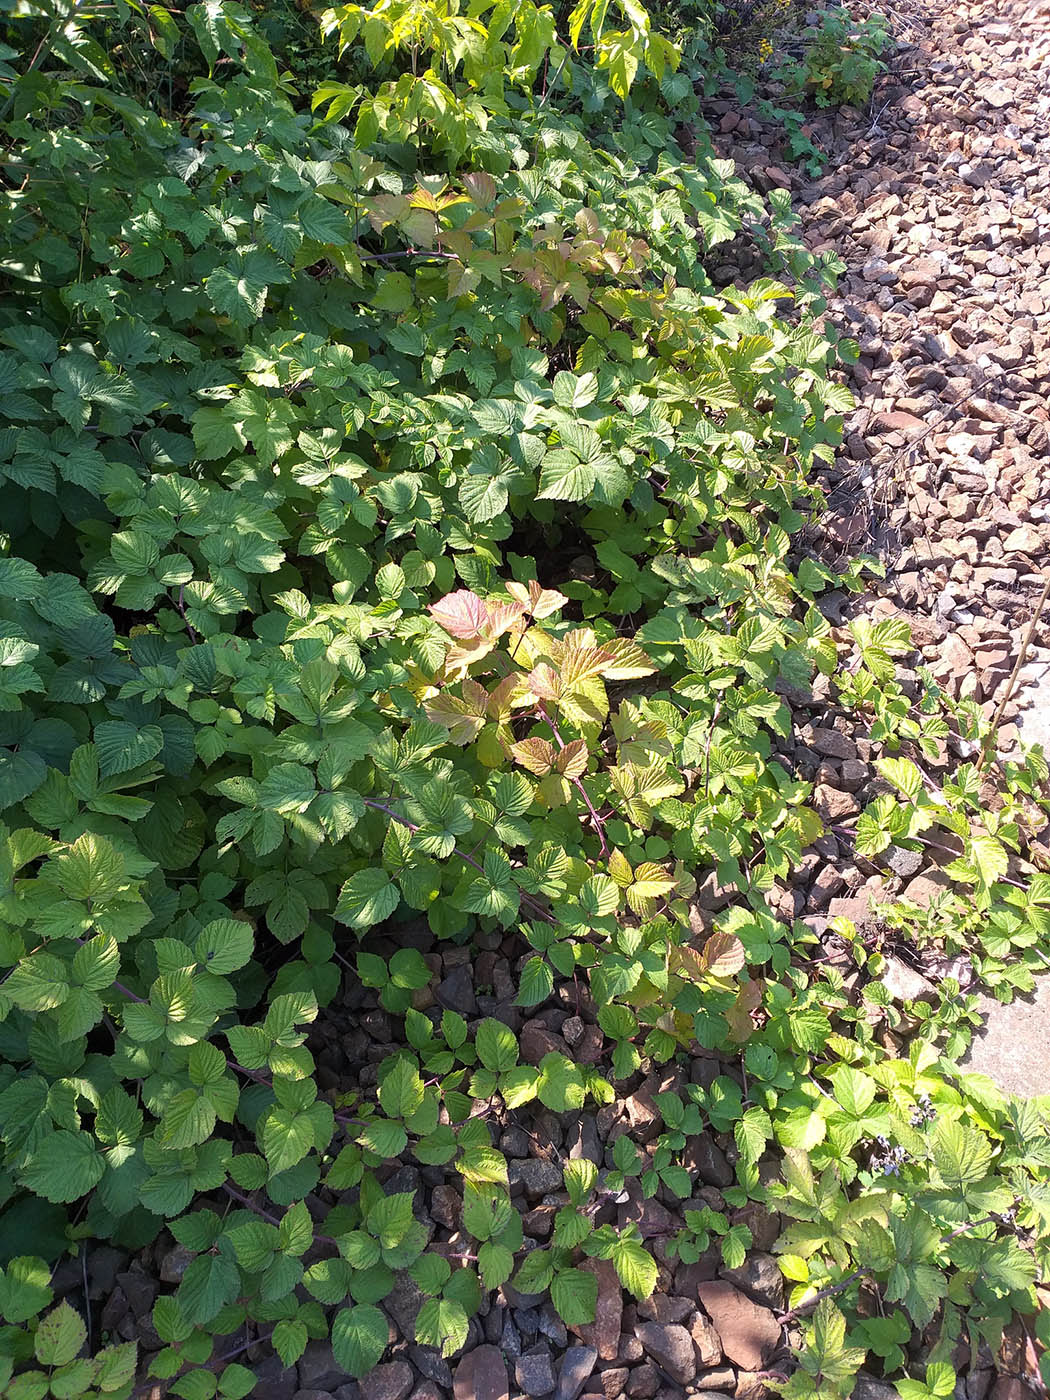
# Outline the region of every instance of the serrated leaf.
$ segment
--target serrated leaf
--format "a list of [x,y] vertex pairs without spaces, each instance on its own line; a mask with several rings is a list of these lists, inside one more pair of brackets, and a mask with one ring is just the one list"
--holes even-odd
[[336,1314],[331,1325],[331,1344],[336,1363],[349,1375],[359,1380],[375,1367],[386,1348],[388,1339],[388,1324],[385,1316],[375,1305],[363,1303],[350,1308],[344,1308]]
[[126,721],[116,720],[102,722],[94,727],[93,738],[99,757],[99,771],[103,778],[128,771],[156,757],[164,747],[164,734],[157,725],[144,725],[141,729]]
[[467,1336],[469,1321],[465,1308],[456,1300],[445,1298],[430,1298],[421,1307],[415,1320],[415,1334],[417,1343],[438,1348],[444,1357],[451,1356],[463,1346]]
[[498,1073],[503,1073],[514,1068],[518,1060],[518,1049],[517,1040],[512,1031],[501,1022],[487,1017],[480,1024],[475,1034],[475,1048],[482,1064],[488,1069]]
[[551,1300],[559,1316],[566,1325],[572,1328],[594,1322],[598,1290],[598,1279],[594,1273],[578,1268],[570,1268],[559,1271],[552,1280],[550,1287]]
[[612,1249],[611,1258],[621,1283],[634,1297],[641,1300],[650,1297],[655,1287],[658,1275],[658,1268],[655,1261],[640,1241],[632,1238],[620,1238]]
[[34,1344],[34,1353],[40,1364],[52,1367],[62,1366],[73,1360],[87,1338],[86,1324],[68,1302],[63,1301],[41,1321],[35,1335]]
[[347,880],[342,887],[334,913],[336,919],[356,929],[368,928],[388,918],[398,906],[401,897],[397,886],[392,883],[386,871],[380,868],[370,868],[358,872]]
[[385,1113],[394,1118],[407,1118],[419,1108],[424,1098],[424,1087],[422,1079],[416,1067],[406,1058],[397,1058],[380,1081],[378,1090],[380,1103]]
[[22,1169],[21,1177],[25,1185],[36,1194],[54,1202],[71,1202],[86,1194],[99,1182],[105,1169],[104,1157],[96,1149],[93,1139],[87,1133],[60,1130],[47,1136]]

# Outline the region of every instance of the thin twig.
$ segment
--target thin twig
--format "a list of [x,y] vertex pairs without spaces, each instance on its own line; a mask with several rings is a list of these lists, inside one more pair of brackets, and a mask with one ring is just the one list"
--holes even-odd
[[86,1238],[82,1243],[82,1248],[81,1252],[87,1332],[86,1342],[88,1354],[91,1355],[93,1351],[93,1325],[91,1303],[89,1293],[88,1268],[88,1246]]
[[978,772],[982,769],[987,760],[1006,706],[1013,695],[1017,679],[1026,660],[1045,605],[1050,594],[1050,570],[1048,570],[1041,595],[1037,603],[1030,623],[1023,640],[1011,674],[996,709],[988,732],[984,740],[976,766]]

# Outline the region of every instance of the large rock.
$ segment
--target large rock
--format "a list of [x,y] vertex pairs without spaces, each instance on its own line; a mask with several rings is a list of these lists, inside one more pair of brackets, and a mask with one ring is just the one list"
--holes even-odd
[[936,870],[930,870],[913,878],[902,892],[904,898],[925,908],[952,890],[952,883],[949,877]]
[[1045,1094],[1050,1088],[1047,1066],[1050,1062],[1050,975],[1037,978],[1035,992],[1029,997],[1018,997],[1007,1006],[990,997],[983,997],[978,1005],[987,1019],[980,1033],[975,1035],[962,1066],[966,1070],[987,1075],[1005,1092],[1027,1097]]
[[567,1349],[562,1359],[559,1371],[555,1400],[576,1400],[593,1371],[597,1360],[597,1352],[593,1347],[583,1346],[575,1346]]
[[559,1190],[562,1185],[562,1170],[556,1163],[542,1160],[538,1158],[527,1158],[522,1160],[513,1160],[508,1164],[509,1182],[512,1187],[520,1183],[528,1196],[537,1198]]
[[300,1389],[330,1391],[347,1380],[346,1372],[336,1362],[330,1342],[318,1340],[309,1341],[298,1363],[298,1375]]
[[695,1312],[689,1324],[689,1330],[697,1353],[699,1364],[702,1368],[709,1368],[719,1364],[723,1355],[719,1336],[710,1319],[699,1312]]
[[526,1397],[546,1397],[555,1390],[556,1380],[550,1352],[548,1346],[544,1345],[530,1349],[518,1359],[515,1366],[515,1375],[517,1383]]
[[856,1379],[852,1395],[852,1400],[898,1400],[899,1394],[895,1386],[859,1372]]
[[589,1259],[582,1262],[580,1267],[596,1276],[598,1284],[594,1323],[577,1325],[572,1330],[576,1332],[585,1346],[595,1349],[599,1358],[604,1361],[611,1361],[617,1358],[620,1341],[623,1309],[623,1294],[614,1266],[610,1261]]
[[415,1377],[412,1367],[405,1361],[398,1360],[376,1366],[360,1383],[362,1400],[406,1400],[413,1387]]
[[664,1324],[657,1322],[639,1322],[635,1328],[635,1335],[641,1342],[646,1352],[671,1379],[681,1385],[690,1384],[696,1373],[696,1357],[693,1341],[687,1329],[679,1324]]
[[440,1005],[460,1013],[465,1016],[473,1016],[478,1012],[473,982],[473,968],[469,965],[463,965],[452,969],[449,973],[438,985],[436,995]]
[[454,1400],[509,1400],[509,1383],[506,1365],[499,1348],[493,1345],[483,1345],[473,1349],[463,1357],[456,1369],[453,1388]]
[[738,1268],[721,1270],[721,1278],[738,1288],[755,1302],[777,1311],[784,1309],[785,1300],[783,1278],[775,1258],[768,1253],[752,1252],[746,1259],[744,1264]]
[[700,1283],[697,1290],[700,1302],[718,1333],[726,1358],[745,1371],[759,1371],[781,1342],[781,1328],[771,1310],[754,1302],[732,1285],[724,1281],[716,1280]]

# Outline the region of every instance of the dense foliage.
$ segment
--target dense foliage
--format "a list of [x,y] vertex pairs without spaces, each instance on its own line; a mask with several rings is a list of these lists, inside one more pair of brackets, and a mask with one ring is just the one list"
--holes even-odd
[[[936,1047],[945,1021],[958,1050],[969,1009],[956,995],[898,1060],[879,953],[853,936],[864,999],[815,962],[809,929],[777,922],[766,899],[823,829],[807,790],[773,756],[792,719],[782,692],[836,672],[839,643],[814,603],[830,573],[790,554],[814,462],[829,459],[849,397],[829,374],[842,346],[818,326],[820,270],[793,240],[786,203],[759,201],[693,129],[687,159],[675,133],[696,114],[691,77],[636,3],[581,5],[567,18],[526,3],[486,12],[400,0],[330,11],[323,22],[347,70],[305,96],[236,3],[203,0],[184,15],[132,9],[105,31],[77,8],[42,17],[24,61],[7,51],[3,231],[0,607],[0,1137],[3,1141],[0,1381],[12,1397],[132,1394],[133,1344],[81,1356],[88,1330],[68,1301],[52,1308],[51,1264],[89,1238],[141,1247],[166,1230],[195,1257],[152,1312],[162,1347],[148,1370],[189,1400],[248,1394],[255,1378],[235,1359],[246,1320],[289,1363],[325,1335],[349,1375],[366,1374],[388,1345],[382,1302],[405,1269],[426,1296],[415,1338],[455,1352],[483,1295],[506,1281],[550,1297],[568,1324],[593,1317],[595,1281],[582,1258],[611,1259],[626,1290],[647,1297],[666,1257],[697,1258],[714,1237],[739,1262],[748,1227],[700,1206],[681,1151],[703,1129],[734,1132],[739,1155],[729,1208],[767,1199],[793,1221],[779,1247],[802,1312],[826,1289],[788,1393],[846,1395],[866,1353],[899,1372],[909,1336],[938,1319],[934,1368],[1029,1304],[1045,1231],[1050,1136],[1038,1109],[1005,1102],[988,1083],[955,1081]],[[570,1161],[551,1247],[528,1249],[488,1119],[536,1100],[555,1113],[609,1101],[631,1076],[685,1054],[692,1045],[737,1049],[744,1074],[658,1097],[665,1132],[642,1149],[621,1137],[604,1166]],[[1012,805],[993,820],[973,779],[933,800],[904,759],[889,759],[901,802],[881,797],[858,833],[873,855],[941,823],[965,843],[955,875],[992,914],[975,928],[998,979],[1018,981],[1005,954],[1050,919],[1049,882],[1002,883],[1046,779],[1037,759],[1011,773]],[[473,1022],[433,1006],[418,930],[447,943],[514,940],[517,1007],[540,1008],[566,979],[590,990],[610,1055],[594,1068],[553,1053],[530,1065],[498,1013]],[[373,989],[404,1032],[369,1093],[321,1092],[307,1036],[346,979]],[[894,708],[892,656],[908,639],[882,622],[855,632],[860,661],[844,698],[873,715],[887,749],[936,737]],[[383,1191],[392,1158],[445,1168],[464,1195],[465,1257],[434,1251],[409,1194]],[[594,1221],[628,1176],[686,1209],[687,1229],[656,1259],[635,1230]],[[744,228],[766,248],[771,276],[744,291],[715,292],[709,252]],[[711,929],[696,919],[695,881],[710,869],[736,896]],[[868,1279],[882,1286],[884,1316],[852,1306]],[[128,70],[120,53],[150,39],[152,71]]]

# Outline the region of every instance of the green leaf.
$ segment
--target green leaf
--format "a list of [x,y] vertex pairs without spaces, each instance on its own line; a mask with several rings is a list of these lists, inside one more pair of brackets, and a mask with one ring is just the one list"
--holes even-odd
[[615,1242],[610,1256],[622,1285],[637,1299],[647,1299],[654,1290],[658,1275],[658,1268],[655,1261],[639,1240],[630,1236],[623,1236]]
[[19,1256],[10,1260],[5,1270],[0,1269],[0,1314],[11,1327],[33,1317],[50,1303],[53,1295],[50,1286],[51,1270],[43,1260],[33,1256]]
[[532,1007],[544,1001],[552,994],[554,982],[552,969],[542,957],[532,957],[526,963],[520,974],[518,993],[515,1001],[517,1005]]
[[400,902],[400,893],[382,868],[370,868],[358,872],[345,882],[341,889],[334,913],[336,919],[356,929],[364,929],[381,922],[392,914]]
[[527,1294],[541,1294],[549,1287],[554,1275],[554,1264],[551,1251],[544,1249],[535,1249],[526,1256],[514,1280],[515,1286],[520,1292]]
[[384,1112],[393,1118],[407,1118],[419,1108],[424,1099],[424,1087],[422,1079],[416,1067],[406,1058],[401,1057],[395,1060],[379,1083],[379,1099]]
[[193,1260],[187,1268],[180,1283],[176,1296],[185,1317],[189,1322],[203,1324],[211,1321],[225,1305],[234,1301],[240,1290],[240,1273],[234,1261],[221,1254],[204,1254]]
[[294,1365],[304,1352],[308,1341],[308,1332],[305,1324],[297,1319],[284,1319],[275,1325],[271,1338],[271,1343],[286,1368]]
[[261,1126],[261,1146],[273,1173],[284,1171],[300,1162],[314,1145],[314,1126],[309,1114],[275,1106],[267,1115]]
[[548,499],[570,501],[585,501],[593,491],[597,479],[594,467],[589,463],[581,461],[568,451],[561,449],[555,449],[544,456],[536,499]]
[[595,1274],[579,1268],[570,1268],[558,1271],[550,1285],[551,1300],[562,1321],[568,1326],[580,1326],[594,1321],[598,1289],[598,1281]]
[[205,1141],[210,1137],[216,1121],[216,1112],[210,1100],[202,1094],[198,1088],[189,1088],[175,1095],[167,1104],[159,1122],[156,1135],[158,1141],[169,1149],[179,1149],[195,1146]]
[[359,1132],[356,1139],[361,1145],[384,1159],[396,1158],[404,1149],[407,1142],[407,1135],[402,1125],[385,1118],[373,1118]]
[[407,1192],[382,1197],[370,1207],[366,1219],[368,1229],[379,1241],[383,1248],[392,1249],[402,1242],[413,1226],[413,1193]]
[[86,1324],[68,1302],[63,1301],[40,1322],[34,1341],[34,1353],[40,1364],[51,1367],[62,1366],[73,1360],[86,1340],[87,1334]]
[[469,1321],[465,1308],[456,1300],[445,1298],[432,1298],[424,1302],[416,1316],[415,1325],[416,1340],[419,1344],[432,1346],[439,1349],[442,1356],[449,1357],[462,1347],[467,1337]]
[[157,725],[145,725],[141,729],[126,721],[113,720],[101,723],[95,726],[93,737],[99,758],[99,770],[102,777],[108,777],[131,770],[157,756],[164,746],[164,734]]
[[512,1069],[518,1062],[518,1050],[517,1039],[511,1030],[503,1023],[492,1018],[486,1018],[480,1023],[475,1034],[475,1048],[482,1064],[488,1069],[498,1073],[503,1073]]
[[336,1363],[350,1376],[360,1379],[375,1367],[386,1349],[388,1338],[388,1323],[384,1314],[372,1304],[360,1304],[340,1310],[333,1319],[331,1326],[331,1344]]
[[562,1167],[565,1185],[571,1204],[578,1209],[585,1205],[597,1181],[598,1170],[594,1163],[585,1158],[567,1160]]
[[197,961],[209,971],[221,975],[226,975],[243,967],[251,957],[254,947],[254,933],[251,925],[244,920],[234,919],[219,919],[209,922],[198,934],[194,948]]
[[98,1183],[105,1169],[104,1157],[96,1149],[93,1139],[88,1133],[60,1130],[44,1137],[41,1145],[20,1172],[24,1184],[32,1191],[50,1201],[62,1203],[77,1200]]
[[478,1265],[486,1289],[497,1289],[510,1278],[514,1268],[514,1256],[511,1250],[505,1246],[489,1240],[478,1248]]
[[566,1056],[556,1052],[548,1052],[541,1061],[537,1092],[541,1102],[553,1112],[563,1112],[582,1108],[586,1095],[582,1074],[577,1066]]
[[297,1202],[288,1209],[281,1221],[278,1233],[279,1237],[278,1244],[280,1249],[294,1256],[302,1256],[314,1241],[314,1225],[308,1208],[304,1202]]
[[992,1160],[992,1147],[985,1135],[941,1115],[932,1136],[931,1146],[934,1162],[946,1189],[954,1194],[965,1195],[966,1189],[984,1178]]
[[250,1369],[237,1363],[230,1363],[224,1367],[219,1377],[218,1386],[219,1394],[230,1400],[242,1400],[252,1392],[256,1385],[256,1376]]
[[120,1391],[131,1382],[134,1376],[136,1363],[136,1344],[131,1342],[105,1347],[97,1353],[95,1358],[96,1364],[95,1385],[103,1395]]

